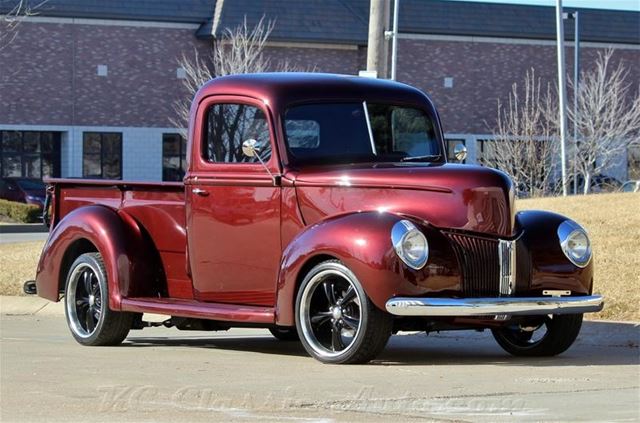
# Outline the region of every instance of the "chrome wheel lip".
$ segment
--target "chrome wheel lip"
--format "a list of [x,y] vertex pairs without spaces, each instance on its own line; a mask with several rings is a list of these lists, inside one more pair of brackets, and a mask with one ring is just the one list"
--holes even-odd
[[[102,308],[106,306],[104,302],[104,298],[100,282],[100,273],[96,267],[88,263],[81,263],[74,268],[70,276],[66,292],[66,303],[65,305],[70,328],[75,335],[83,339],[90,338],[96,331],[102,322],[104,314]],[[101,301],[101,309],[98,314],[98,318],[92,331],[86,331],[80,322],[78,314],[77,295],[78,283],[86,270],[92,272],[98,283],[98,291]],[[95,295],[94,300],[95,303]]]
[[[362,328],[362,300],[360,294],[351,278],[346,271],[346,268],[342,269],[336,265],[338,268],[326,269],[321,271],[314,275],[310,281],[305,287],[300,301],[299,314],[300,325],[305,339],[310,348],[319,356],[325,358],[334,358],[342,356],[352,350],[355,346],[359,334]],[[346,282],[354,289],[356,298],[354,301],[357,301],[359,305],[358,310],[359,323],[352,340],[345,348],[339,351],[333,351],[325,347],[317,338],[311,326],[310,305],[312,297],[316,290],[329,276],[337,276],[341,278]]]

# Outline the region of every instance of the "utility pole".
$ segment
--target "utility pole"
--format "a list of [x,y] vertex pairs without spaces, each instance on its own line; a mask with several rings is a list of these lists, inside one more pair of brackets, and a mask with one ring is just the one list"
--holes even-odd
[[560,129],[561,153],[562,188],[563,196],[567,196],[567,177],[566,154],[566,133],[567,129],[566,112],[566,82],[564,52],[564,25],[562,7],[562,0],[557,0],[556,7],[557,44],[557,49],[559,96]]
[[388,24],[390,5],[389,0],[370,0],[370,7],[369,26],[367,52],[367,71],[375,71],[378,78],[386,78],[387,74],[387,46],[385,40],[385,31]]

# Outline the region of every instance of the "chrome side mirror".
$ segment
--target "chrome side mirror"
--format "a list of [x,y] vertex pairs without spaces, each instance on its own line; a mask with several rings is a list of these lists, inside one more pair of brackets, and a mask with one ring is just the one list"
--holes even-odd
[[461,163],[462,162],[466,159],[467,155],[467,149],[465,145],[461,143],[458,143],[454,148],[453,154],[456,160]]
[[252,158],[258,156],[261,162],[261,160],[258,154],[259,150],[257,146],[258,142],[256,139],[248,139],[243,142],[242,147],[243,154],[248,157]]
[[274,175],[266,165],[260,155],[260,149],[258,145],[258,141],[254,138],[245,140],[242,144],[242,151],[244,155],[250,158],[257,158],[260,163],[271,177],[275,187],[280,185],[281,175]]

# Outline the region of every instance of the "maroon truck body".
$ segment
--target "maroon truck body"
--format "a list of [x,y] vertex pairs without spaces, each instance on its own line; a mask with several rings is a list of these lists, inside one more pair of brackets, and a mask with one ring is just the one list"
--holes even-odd
[[[544,290],[569,291],[571,297],[582,296],[592,299],[593,265],[577,266],[567,259],[556,234],[565,217],[543,212],[515,212],[513,187],[507,175],[487,168],[446,163],[445,155],[425,163],[324,163],[301,166],[292,163],[285,141],[283,116],[292,105],[310,102],[387,102],[423,110],[434,122],[437,141],[444,152],[442,131],[434,106],[424,93],[402,84],[351,77],[293,74],[269,74],[218,78],[205,85],[194,98],[189,131],[187,170],[183,183],[141,183],[120,181],[61,179],[48,180],[52,194],[51,231],[37,269],[37,294],[56,302],[64,292],[71,265],[80,254],[98,251],[104,260],[108,282],[108,306],[112,311],[149,312],[242,325],[291,327],[295,325],[296,296],[303,279],[313,266],[329,259],[338,260],[355,275],[376,308],[389,311],[391,298],[471,298],[488,296],[483,285],[499,265],[496,250],[501,240],[513,241],[516,274],[509,296],[515,298],[541,297]],[[203,157],[206,112],[219,103],[247,104],[262,111],[267,120],[272,153],[264,165],[257,163],[212,163]],[[394,250],[389,234],[400,219],[409,219],[427,236],[429,261],[420,270],[407,267]],[[431,319],[465,327],[496,327],[505,323],[493,315],[468,317],[465,313]]]

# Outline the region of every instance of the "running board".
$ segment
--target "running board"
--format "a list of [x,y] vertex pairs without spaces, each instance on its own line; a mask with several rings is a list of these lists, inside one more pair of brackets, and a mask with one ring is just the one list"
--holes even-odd
[[151,298],[123,298],[121,301],[121,310],[130,312],[147,313],[222,321],[252,323],[271,324],[275,324],[275,309],[270,307],[201,302],[193,300],[173,299]]

